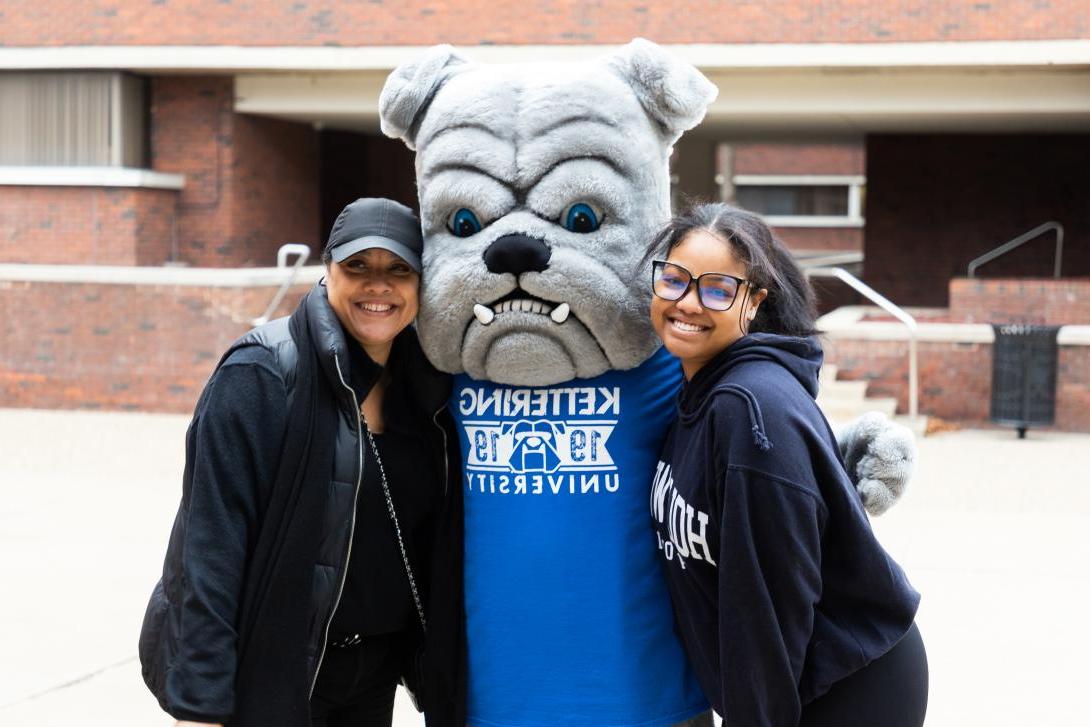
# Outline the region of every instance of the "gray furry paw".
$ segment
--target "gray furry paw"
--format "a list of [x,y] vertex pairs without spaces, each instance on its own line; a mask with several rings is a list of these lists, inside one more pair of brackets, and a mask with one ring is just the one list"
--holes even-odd
[[856,487],[866,510],[872,516],[880,515],[890,508],[901,497],[913,471],[916,457],[916,449],[914,437],[911,431],[877,412],[870,412],[840,428],[836,433],[838,442],[848,473]]

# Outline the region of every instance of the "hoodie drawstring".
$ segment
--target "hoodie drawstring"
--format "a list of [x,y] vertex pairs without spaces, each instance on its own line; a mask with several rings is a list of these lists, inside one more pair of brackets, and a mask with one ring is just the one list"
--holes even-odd
[[740,397],[746,402],[750,416],[751,428],[756,446],[762,451],[768,452],[773,445],[764,432],[763,417],[757,400],[749,390],[737,384],[728,383],[715,388],[712,393],[732,393]]

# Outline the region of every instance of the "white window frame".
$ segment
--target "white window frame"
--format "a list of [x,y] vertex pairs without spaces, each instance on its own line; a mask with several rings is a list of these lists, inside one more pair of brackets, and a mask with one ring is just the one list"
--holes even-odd
[[0,186],[103,187],[181,190],[185,185],[185,175],[159,172],[144,169],[120,167],[86,166],[10,166],[0,165]]
[[865,220],[862,214],[862,189],[865,185],[866,180],[864,175],[783,175],[741,174],[732,176],[733,187],[746,186],[844,186],[848,188],[848,214],[843,216],[798,215],[766,215],[762,218],[772,227],[827,227],[860,228],[864,226]]

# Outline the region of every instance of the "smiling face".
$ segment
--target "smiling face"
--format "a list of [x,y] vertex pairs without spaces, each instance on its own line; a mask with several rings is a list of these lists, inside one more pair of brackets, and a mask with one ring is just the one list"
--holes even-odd
[[425,241],[419,330],[425,351],[438,368],[453,373],[465,371],[475,378],[517,385],[547,385],[639,365],[659,347],[647,320],[646,300],[637,268],[647,234],[669,215],[668,142],[647,116],[627,84],[606,68],[574,66],[562,73],[553,68],[482,68],[453,77],[436,95],[418,133],[417,173]]
[[[650,314],[652,325],[668,350],[680,359],[686,378],[689,379],[710,360],[742,337],[767,294],[765,290],[755,290],[744,284],[738,288],[737,295],[729,310],[723,311],[711,310],[701,305],[694,282],[680,299],[673,302],[652,294]],[[691,232],[668,253],[667,261],[685,268],[694,278],[705,273],[719,273],[745,279],[747,275],[746,265],[736,258],[728,242],[705,230],[698,229]]]
[[372,359],[381,364],[386,362],[394,338],[416,318],[419,305],[420,275],[403,259],[384,249],[372,248],[360,252],[339,263],[330,263],[327,267],[326,284],[328,300],[338,319],[352,337],[356,339]]

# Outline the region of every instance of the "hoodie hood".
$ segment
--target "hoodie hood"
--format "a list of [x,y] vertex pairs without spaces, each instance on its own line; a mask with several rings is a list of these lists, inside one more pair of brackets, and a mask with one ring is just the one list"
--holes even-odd
[[737,384],[723,384],[723,379],[731,369],[753,361],[770,361],[785,369],[799,382],[812,398],[816,398],[818,391],[818,376],[823,360],[823,350],[815,337],[794,337],[768,333],[752,333],[741,338],[702,367],[683,388],[679,396],[679,414],[682,420],[689,421],[698,416],[711,398],[717,394],[732,394],[743,398],[748,405],[755,443],[761,450],[768,450],[773,445],[766,439],[759,403],[749,390]]
[[681,394],[681,410],[687,413],[699,405],[729,370],[746,362],[759,360],[772,361],[789,371],[811,396],[816,398],[818,391],[818,376],[823,360],[823,350],[815,337],[794,337],[768,333],[753,333],[744,336],[719,354],[698,371],[684,387]]

